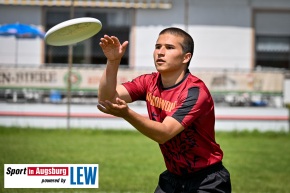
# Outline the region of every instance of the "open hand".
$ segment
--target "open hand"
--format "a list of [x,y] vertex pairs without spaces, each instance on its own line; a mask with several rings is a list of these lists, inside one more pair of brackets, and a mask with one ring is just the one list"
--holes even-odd
[[123,118],[127,115],[129,107],[125,101],[120,99],[121,98],[116,98],[116,103],[112,103],[112,102],[108,100],[104,101],[99,101],[99,104],[97,106],[98,109],[104,113],[113,115],[119,117],[123,117]]
[[120,42],[118,38],[114,36],[112,36],[104,35],[104,37],[100,39],[100,43],[99,44],[108,60],[112,61],[117,60],[121,60],[121,59],[125,52],[128,45],[128,41],[125,41],[122,45]]

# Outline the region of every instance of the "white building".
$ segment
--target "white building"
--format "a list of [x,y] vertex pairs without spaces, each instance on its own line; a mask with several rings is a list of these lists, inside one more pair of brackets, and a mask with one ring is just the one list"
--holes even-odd
[[[71,18],[73,12],[73,18],[84,17],[93,17],[99,19],[103,26],[101,32],[89,39],[74,45],[73,57],[74,67],[80,67],[73,72],[77,84],[73,85],[78,97],[85,92],[96,94],[99,78],[106,60],[99,45],[100,38],[105,34],[118,36],[121,41],[129,40],[129,45],[121,63],[124,68],[120,69],[119,78],[120,82],[127,81],[141,73],[154,71],[153,52],[156,40],[160,31],[169,26],[179,27],[191,34],[195,42],[195,50],[190,66],[190,70],[204,81],[214,95],[226,99],[225,95],[234,97],[230,103],[239,104],[251,101],[252,94],[263,98],[276,106],[281,106],[283,94],[284,73],[290,70],[290,0],[151,0],[22,0],[0,0],[0,25],[17,22],[35,25],[46,31],[55,25]],[[43,91],[48,96],[51,90],[62,90],[64,94],[67,87],[68,46],[62,46],[58,47],[46,45],[42,39],[16,39],[12,37],[0,36],[0,101],[12,96],[13,100],[21,95],[25,95],[29,89]],[[51,77],[52,73],[54,78],[45,79],[44,77]],[[29,66],[34,69],[21,68]],[[50,68],[55,66],[59,68]]]
[[[213,69],[240,70],[253,71],[257,66],[290,69],[290,0],[284,0],[169,0],[117,0],[113,1],[97,0],[75,0],[74,7],[74,17],[82,17],[86,16],[98,18],[103,24],[103,28],[99,34],[74,46],[74,63],[85,64],[105,64],[104,58],[98,44],[99,38],[106,33],[120,37],[122,41],[129,39],[130,46],[122,63],[134,69],[149,69],[154,68],[152,54],[158,33],[165,27],[173,26],[183,28],[192,35],[195,41],[195,50],[191,68],[196,69]],[[0,24],[18,22],[37,25],[46,31],[51,27],[70,18],[70,0],[53,0],[18,1],[0,0]],[[16,60],[18,65],[42,66],[49,63],[67,63],[67,47],[54,47],[45,45],[41,39],[29,40],[17,40],[12,37],[0,37],[0,66],[14,65]]]

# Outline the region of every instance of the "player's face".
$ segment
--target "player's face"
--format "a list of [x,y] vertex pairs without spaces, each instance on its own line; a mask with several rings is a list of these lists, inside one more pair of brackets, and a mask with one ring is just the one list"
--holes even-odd
[[181,44],[183,42],[183,38],[181,37],[167,33],[165,34],[161,34],[158,38],[155,45],[154,56],[154,60],[156,68],[160,73],[180,71],[185,69],[187,67],[186,62],[188,61],[186,56],[183,52]]

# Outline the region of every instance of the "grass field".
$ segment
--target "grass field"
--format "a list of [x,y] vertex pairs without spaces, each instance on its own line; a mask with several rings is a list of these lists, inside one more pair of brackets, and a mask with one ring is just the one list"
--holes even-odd
[[[154,191],[157,183],[159,174],[165,169],[162,156],[157,144],[135,131],[89,130],[81,130],[73,129],[69,131],[63,130],[26,129],[8,128],[0,128],[0,160],[1,164],[0,173],[0,192],[7,193],[85,193],[93,192],[100,193],[149,193]],[[290,193],[290,135],[285,133],[234,132],[218,132],[216,136],[218,142],[224,150],[225,155],[224,160],[224,164],[230,172],[232,179],[233,193]],[[99,189],[4,189],[4,183],[3,168],[5,163],[8,164],[99,164],[100,171],[99,176]]]

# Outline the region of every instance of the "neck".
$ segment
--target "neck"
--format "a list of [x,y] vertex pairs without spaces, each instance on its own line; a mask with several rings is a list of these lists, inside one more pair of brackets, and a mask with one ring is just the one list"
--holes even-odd
[[184,77],[187,71],[188,70],[184,70],[177,73],[176,72],[170,73],[161,73],[161,79],[163,87],[166,88],[171,87],[179,83]]

